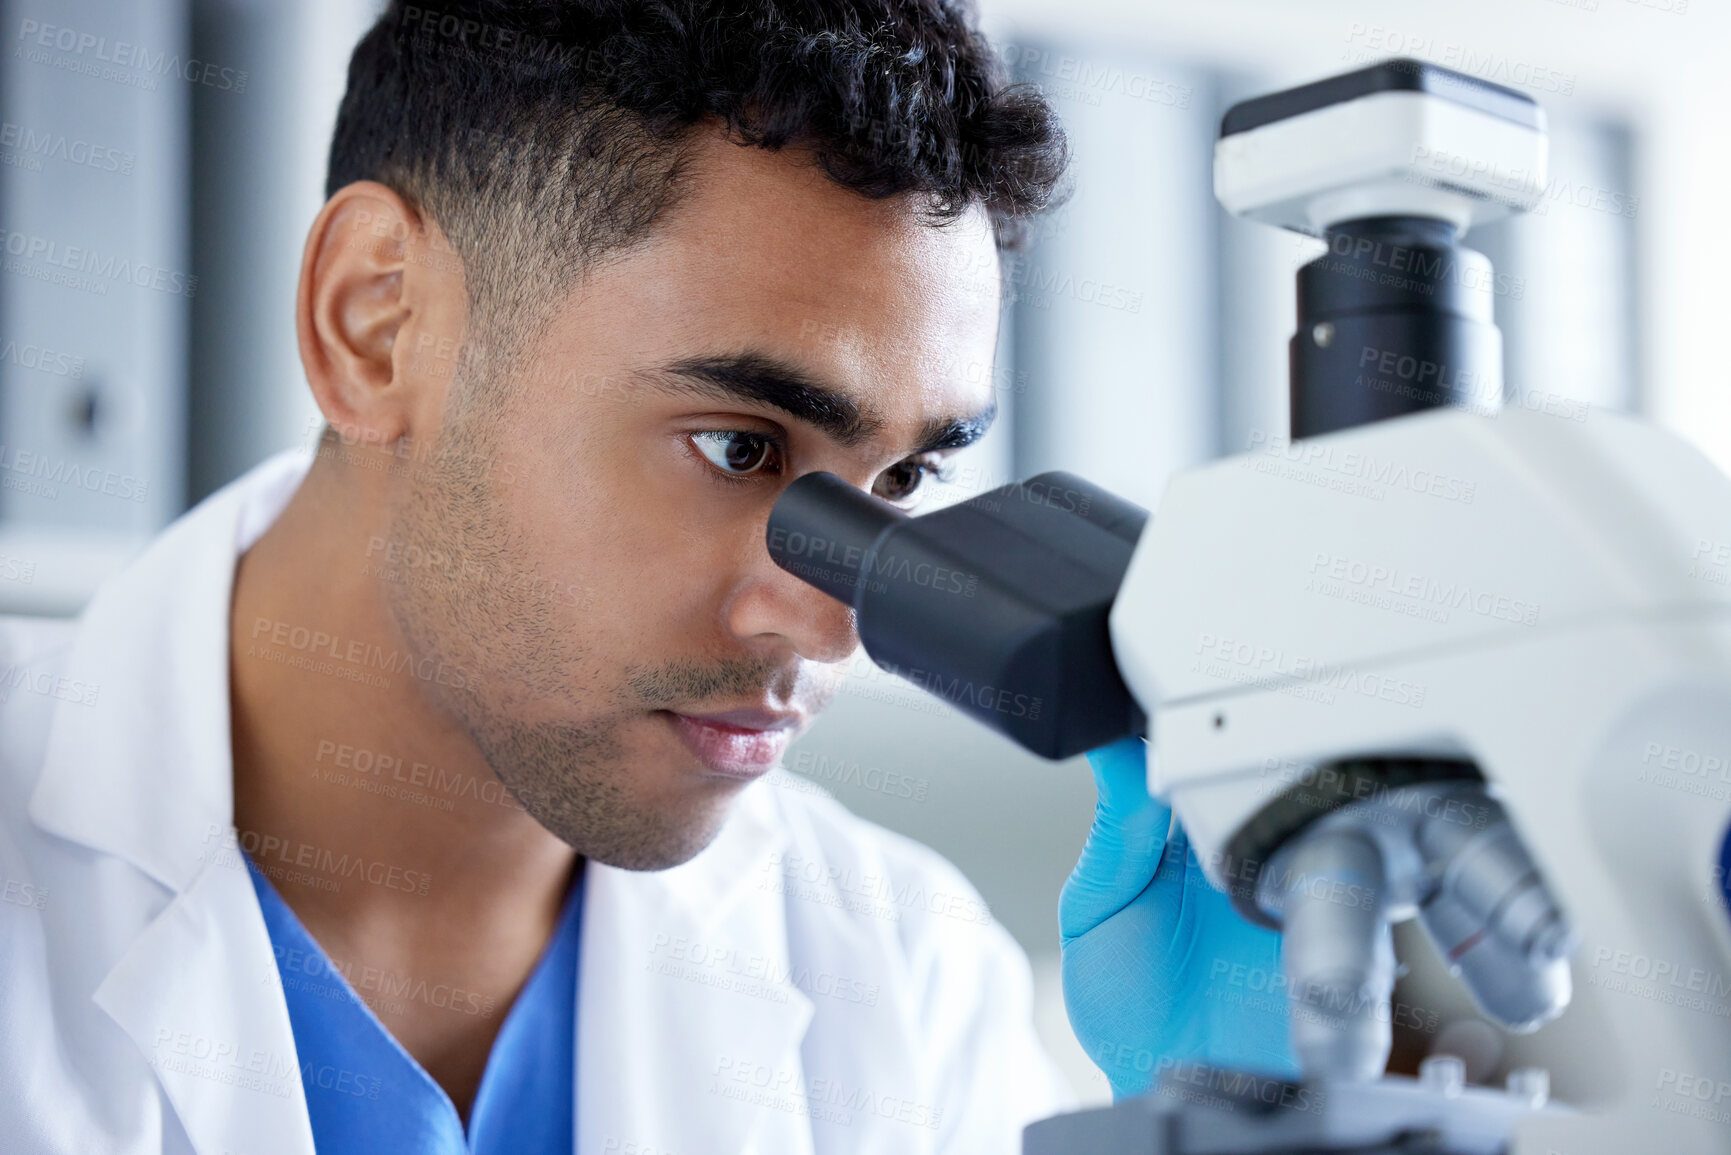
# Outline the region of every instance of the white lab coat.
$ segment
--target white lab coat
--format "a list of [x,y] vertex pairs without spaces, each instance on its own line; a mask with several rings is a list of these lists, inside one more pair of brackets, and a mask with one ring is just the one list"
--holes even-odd
[[[179,520],[128,570],[102,588],[77,623],[0,618],[0,1146],[8,1153],[302,1155],[313,1150],[298,1059],[273,954],[251,883],[233,844],[227,617],[236,558],[277,516],[304,474],[310,456],[291,452],[268,461]],[[722,1155],[726,1153],[1014,1153],[1022,1124],[1062,1106],[1068,1092],[1032,1033],[1028,963],[959,873],[931,850],[856,818],[814,787],[779,773],[746,788],[717,840],[687,864],[654,874],[587,864],[578,985],[575,1105],[577,1155]],[[343,1072],[304,1072],[341,1085]]]

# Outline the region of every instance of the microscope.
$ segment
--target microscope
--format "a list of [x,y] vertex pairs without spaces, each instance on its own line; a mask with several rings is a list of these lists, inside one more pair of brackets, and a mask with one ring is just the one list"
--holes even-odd
[[[1546,187],[1545,114],[1526,95],[1416,60],[1395,60],[1235,105],[1225,115],[1215,153],[1216,195],[1232,213],[1322,239],[1327,250],[1298,273],[1298,328],[1290,343],[1291,434],[1173,477],[1153,517],[1076,476],[1053,472],[914,518],[824,473],[796,479],[771,513],[767,546],[782,567],[852,606],[869,656],[1036,753],[1056,760],[1138,733],[1149,741],[1149,792],[1171,804],[1207,877],[1247,919],[1278,929],[1298,1081],[1171,1063],[1152,1094],[1030,1125],[1024,1155],[1239,1155],[1250,1152],[1463,1155],[1695,1155],[1731,1151],[1731,935],[1726,904],[1731,725],[1731,482],[1686,442],[1627,416],[1504,405],[1493,269],[1459,240],[1473,225],[1535,206]],[[1394,924],[1417,921],[1484,1016],[1524,1039],[1526,1062],[1502,1087],[1466,1086],[1460,1060],[1434,1055],[1415,1078],[1388,1075]],[[1570,1098],[1550,1099],[1547,1069],[1589,1070]]]

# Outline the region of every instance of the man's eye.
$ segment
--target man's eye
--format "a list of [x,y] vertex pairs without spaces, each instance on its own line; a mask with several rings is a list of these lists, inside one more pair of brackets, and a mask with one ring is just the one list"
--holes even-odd
[[750,475],[776,463],[776,444],[768,435],[742,431],[704,431],[691,435],[691,440],[700,453],[725,474],[736,476]]
[[872,489],[876,496],[892,502],[904,502],[915,496],[927,478],[939,473],[939,467],[934,463],[916,460],[907,460],[892,466],[880,474]]

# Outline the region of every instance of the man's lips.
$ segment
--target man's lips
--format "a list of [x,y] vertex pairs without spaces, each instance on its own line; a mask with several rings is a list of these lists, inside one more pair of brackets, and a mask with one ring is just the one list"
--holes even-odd
[[739,708],[700,714],[679,714],[698,721],[744,730],[773,731],[791,730],[797,727],[802,717],[798,711],[776,711],[760,708]]
[[683,743],[712,773],[743,780],[756,779],[779,763],[787,746],[797,731],[801,715],[793,712],[783,713],[756,708],[742,708],[699,715],[662,711]]

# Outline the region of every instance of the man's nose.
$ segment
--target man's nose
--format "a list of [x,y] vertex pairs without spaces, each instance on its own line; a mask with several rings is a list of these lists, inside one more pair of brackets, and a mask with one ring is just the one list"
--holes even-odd
[[747,580],[736,590],[726,609],[727,626],[740,640],[758,645],[782,641],[803,659],[821,663],[840,662],[852,654],[859,644],[854,611],[850,606],[823,593],[775,564],[759,536],[758,551]]

